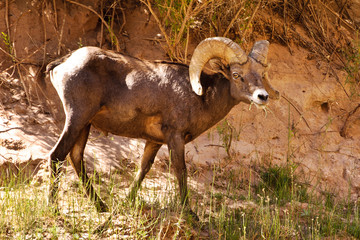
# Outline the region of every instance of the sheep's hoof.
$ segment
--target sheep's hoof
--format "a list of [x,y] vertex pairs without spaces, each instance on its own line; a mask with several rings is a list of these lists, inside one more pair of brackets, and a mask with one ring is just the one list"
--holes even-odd
[[100,234],[107,230],[110,226],[112,223],[112,216],[110,216],[105,222],[97,227],[93,232],[95,234]]
[[199,222],[200,220],[196,213],[194,212],[190,209],[190,208],[186,210],[185,213],[189,220],[190,220],[194,221]]
[[54,204],[50,206],[51,210],[54,214],[55,216],[59,216],[60,214],[60,210],[57,204]]
[[109,212],[109,208],[103,201],[99,201],[95,203],[97,212],[101,213],[104,212]]
[[55,194],[51,194],[51,196],[50,194],[47,200],[47,205],[52,212],[56,215],[60,215],[60,211],[57,200],[57,196]]

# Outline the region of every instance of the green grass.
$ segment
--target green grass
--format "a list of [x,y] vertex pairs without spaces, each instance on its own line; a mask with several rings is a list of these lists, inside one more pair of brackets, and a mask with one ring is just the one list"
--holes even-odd
[[[47,191],[46,184],[33,184],[29,181],[19,181],[20,176],[15,176],[2,182],[0,190],[0,239],[61,239],[65,238],[76,239],[120,238],[139,239],[297,239],[321,239],[325,237],[355,239],[360,237],[360,230],[359,207],[357,202],[351,202],[347,199],[339,200],[329,193],[315,195],[306,187],[299,184],[296,176],[292,176],[294,168],[287,166],[260,167],[258,184],[251,186],[251,198],[247,198],[247,182],[240,183],[234,180],[234,176],[218,169],[214,169],[213,181],[205,192],[199,192],[193,189],[191,193],[192,205],[200,218],[199,222],[191,219],[183,212],[174,193],[175,182],[171,177],[167,179],[171,187],[149,187],[145,184],[141,190],[139,196],[134,204],[129,203],[124,196],[125,191],[119,184],[119,177],[116,173],[106,181],[101,183],[101,189],[105,189],[108,194],[106,200],[117,214],[104,213],[98,215],[93,205],[85,196],[81,186],[77,181],[69,182],[62,180],[60,198],[60,214],[55,213],[47,204]],[[228,181],[227,186],[220,186],[216,183],[219,179]],[[108,224],[104,224],[111,215],[113,220]],[[166,190],[165,195],[158,192]],[[100,174],[95,174],[97,180]],[[241,196],[240,191],[246,194]]]
[[264,193],[273,200],[277,200],[278,204],[282,205],[294,199],[298,201],[303,202],[307,201],[309,197],[307,192],[307,188],[301,184],[297,180],[297,176],[294,176],[294,172],[296,169],[295,165],[287,164],[283,166],[274,165],[276,166],[269,165],[271,166],[262,167],[259,171],[260,175],[260,183],[256,186],[255,191],[258,195]]

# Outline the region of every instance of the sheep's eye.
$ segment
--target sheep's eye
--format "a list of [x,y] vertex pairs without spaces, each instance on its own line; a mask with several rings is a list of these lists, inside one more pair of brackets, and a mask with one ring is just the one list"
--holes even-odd
[[232,74],[234,79],[238,80],[240,77],[241,82],[245,82],[244,78],[242,76],[241,77],[239,73],[235,72]]

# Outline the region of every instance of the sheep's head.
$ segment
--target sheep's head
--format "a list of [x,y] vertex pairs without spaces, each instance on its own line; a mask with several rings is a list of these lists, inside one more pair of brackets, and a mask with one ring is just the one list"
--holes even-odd
[[192,57],[189,69],[190,79],[193,91],[200,96],[204,93],[200,81],[200,75],[203,68],[208,61],[213,69],[214,71],[221,72],[230,82],[230,86],[231,96],[237,100],[249,103],[254,103],[258,105],[267,105],[270,93],[270,98],[279,98],[279,93],[270,86],[267,73],[269,66],[267,63],[267,57],[269,42],[267,41],[260,41],[256,42],[248,56],[245,53],[238,44],[227,38],[217,37],[204,39],[196,48]]

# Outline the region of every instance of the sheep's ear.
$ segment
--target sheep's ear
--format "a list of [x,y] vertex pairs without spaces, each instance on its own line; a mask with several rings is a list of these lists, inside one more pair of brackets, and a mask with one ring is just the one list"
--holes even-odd
[[278,91],[272,87],[269,80],[268,71],[270,68],[271,64],[268,64],[266,68],[265,69],[263,77],[263,82],[262,80],[265,90],[269,93],[269,97],[272,99],[276,100],[280,99],[281,95],[279,91]]
[[213,72],[221,73],[228,79],[230,79],[230,73],[229,68],[226,63],[225,63],[219,58],[214,58],[210,60],[209,61],[210,66]]
[[267,58],[269,47],[269,42],[266,40],[262,40],[254,43],[253,47],[249,54],[249,56],[255,59],[263,65],[266,66],[267,64]]

